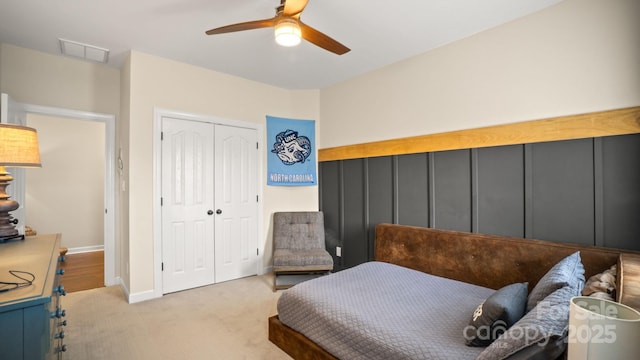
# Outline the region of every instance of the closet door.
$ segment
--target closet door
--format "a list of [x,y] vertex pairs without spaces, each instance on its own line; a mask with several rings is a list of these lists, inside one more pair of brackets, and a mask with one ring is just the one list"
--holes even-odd
[[214,283],[214,219],[213,215],[214,195],[214,125],[210,123],[164,117],[162,121],[163,138],[162,143],[162,254],[163,294],[210,284]]
[[258,189],[257,158],[257,130],[221,125],[215,125],[215,132],[215,246],[215,281],[219,282],[257,274],[258,245],[257,236]]
[[162,117],[162,245],[163,293],[173,292],[257,274],[258,244],[257,220],[258,210],[258,167],[257,130],[192,120]]

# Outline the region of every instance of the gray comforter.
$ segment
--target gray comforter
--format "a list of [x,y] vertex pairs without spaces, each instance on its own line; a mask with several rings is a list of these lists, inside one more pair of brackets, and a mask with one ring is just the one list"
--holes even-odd
[[491,289],[443,278],[382,262],[368,262],[343,271],[301,283],[285,291],[281,296],[278,303],[279,319],[285,324],[301,333],[338,358],[346,360],[364,359],[368,360],[415,359],[474,359],[484,348],[466,347],[463,332],[477,306],[495,291]]

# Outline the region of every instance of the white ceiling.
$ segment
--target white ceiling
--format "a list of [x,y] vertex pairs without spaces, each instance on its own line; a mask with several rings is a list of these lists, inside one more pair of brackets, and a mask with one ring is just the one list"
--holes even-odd
[[62,1],[40,0],[0,0],[0,42],[60,55],[58,37],[109,49],[109,66],[120,67],[131,49],[288,89],[316,89],[325,87],[488,29],[558,3],[563,0],[400,0],[392,1],[370,0],[310,0],[301,17],[302,21],[352,49],[341,57],[303,41],[299,47],[286,48],[275,45],[271,28],[210,36],[205,35],[206,30],[228,24],[274,17],[279,0],[93,0],[68,0]]

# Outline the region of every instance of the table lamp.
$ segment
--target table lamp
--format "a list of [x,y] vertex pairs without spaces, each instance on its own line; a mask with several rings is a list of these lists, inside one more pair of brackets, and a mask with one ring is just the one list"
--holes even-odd
[[14,200],[10,200],[10,196],[6,192],[6,188],[14,178],[6,171],[5,167],[41,167],[37,135],[36,130],[28,127],[9,124],[0,124],[0,243],[16,239],[24,239],[24,234],[21,235],[15,227],[18,221],[11,216],[10,212],[19,208],[18,202]]
[[640,312],[628,306],[612,301],[593,297],[577,296],[570,299],[570,308],[568,346],[568,360],[587,360],[591,359],[598,360],[602,359],[615,360],[640,359]]

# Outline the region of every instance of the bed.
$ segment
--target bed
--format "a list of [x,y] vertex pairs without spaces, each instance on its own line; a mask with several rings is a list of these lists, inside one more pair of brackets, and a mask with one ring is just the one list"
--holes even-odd
[[[376,249],[374,261],[297,285],[283,293],[278,304],[278,315],[269,318],[269,339],[295,359],[468,359],[483,358],[486,347],[467,346],[464,331],[479,304],[502,288],[515,283],[526,284],[527,294],[531,294],[539,280],[548,278],[546,274],[577,253],[582,268],[581,280],[608,269],[619,260],[621,250],[525,239],[387,224],[381,224],[376,227]],[[524,347],[516,354],[503,351],[490,358],[527,357],[536,354],[548,357],[557,357],[565,348],[561,334],[562,328],[556,327],[552,335],[545,339],[545,348],[532,346]],[[559,295],[561,289],[553,289],[551,296],[566,298],[575,295],[579,289],[572,288]],[[557,301],[558,309],[569,312],[563,301]],[[527,311],[530,316],[536,311]]]

